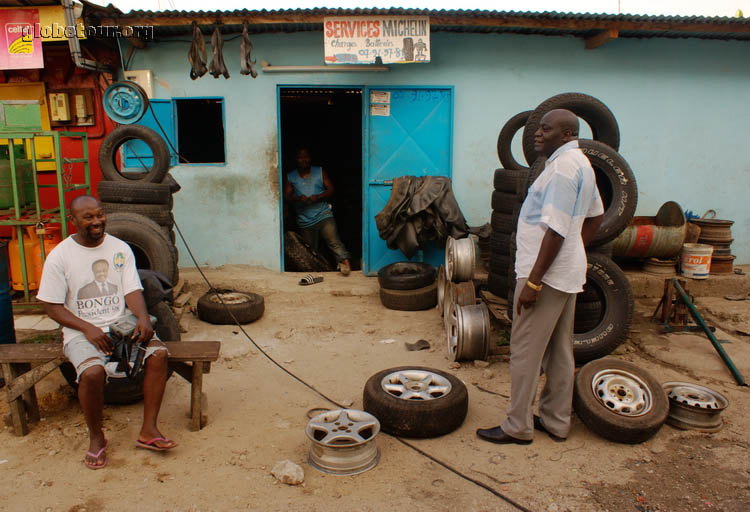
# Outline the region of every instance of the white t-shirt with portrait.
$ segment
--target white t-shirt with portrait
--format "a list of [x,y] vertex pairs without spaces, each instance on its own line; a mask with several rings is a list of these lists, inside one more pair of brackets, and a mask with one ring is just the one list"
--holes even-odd
[[[126,243],[106,233],[101,244],[93,248],[84,246],[76,242],[73,236],[68,237],[50,252],[45,261],[39,290],[37,294],[38,299],[47,303],[62,304],[76,316],[101,328],[105,328],[129,313],[126,309],[124,296],[134,291],[143,289],[138,275],[132,250]],[[63,344],[81,332],[67,327],[63,327]]]

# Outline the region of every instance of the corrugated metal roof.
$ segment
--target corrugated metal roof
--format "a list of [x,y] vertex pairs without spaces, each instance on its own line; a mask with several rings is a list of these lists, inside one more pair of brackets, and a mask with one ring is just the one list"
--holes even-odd
[[726,39],[750,40],[750,18],[687,16],[656,16],[648,15],[476,10],[443,10],[396,8],[324,8],[267,10],[185,11],[172,10],[160,11],[136,10],[124,13],[110,5],[106,17],[121,23],[134,20],[151,21],[156,25],[156,35],[169,36],[190,33],[189,22],[195,19],[206,25],[216,21],[226,20],[220,29],[225,33],[241,31],[241,19],[248,18],[253,33],[279,32],[322,31],[322,16],[386,15],[419,15],[432,17],[431,30],[437,32],[505,33],[584,37],[590,37],[607,28],[618,28],[620,38],[651,38],[656,37],[675,38]]
[[30,7],[49,6],[60,5],[60,0],[0,0],[0,7]]

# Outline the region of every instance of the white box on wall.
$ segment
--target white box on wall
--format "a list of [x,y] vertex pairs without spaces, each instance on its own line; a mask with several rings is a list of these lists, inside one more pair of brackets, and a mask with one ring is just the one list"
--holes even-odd
[[143,88],[149,98],[153,98],[153,75],[151,70],[129,70],[124,72],[124,76],[125,80],[131,81],[135,82]]

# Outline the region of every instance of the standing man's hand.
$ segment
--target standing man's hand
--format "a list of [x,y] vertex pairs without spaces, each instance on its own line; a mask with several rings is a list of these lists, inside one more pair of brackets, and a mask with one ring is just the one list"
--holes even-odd
[[524,285],[523,289],[520,294],[517,303],[517,309],[516,313],[519,315],[521,314],[522,308],[529,308],[534,306],[537,300],[539,292],[534,290],[530,286]]
[[90,323],[82,332],[83,332],[89,342],[90,342],[100,351],[107,355],[111,355],[113,346],[113,344],[109,336],[100,328]]

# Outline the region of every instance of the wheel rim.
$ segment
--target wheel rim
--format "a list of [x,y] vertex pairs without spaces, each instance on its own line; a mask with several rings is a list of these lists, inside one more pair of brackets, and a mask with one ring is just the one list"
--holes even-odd
[[385,376],[381,382],[381,386],[385,392],[396,398],[404,400],[432,400],[439,399],[448,395],[452,388],[450,381],[446,378],[436,373],[424,370],[412,369],[408,369],[391,373]]
[[670,411],[667,422],[678,428],[698,430],[705,432],[715,432],[721,429],[723,422],[721,418],[722,411],[728,407],[729,402],[723,395],[709,388],[695,384],[683,382],[667,382],[662,385],[668,396],[670,405]]
[[143,89],[136,83],[127,81],[112,83],[105,91],[103,97],[103,104],[105,112],[112,120],[120,124],[133,124],[139,121],[145,113],[149,103],[147,95]]
[[380,454],[375,443],[375,438],[380,430],[380,422],[372,415],[363,411],[351,409],[340,409],[322,413],[312,418],[306,426],[306,434],[312,443],[308,459],[312,467],[324,472],[341,475],[353,475],[369,470],[377,464]]
[[437,285],[437,307],[442,317],[444,314],[444,303],[446,284],[446,274],[445,267],[441,264],[438,270]]
[[592,380],[592,391],[602,405],[618,415],[630,417],[642,416],[650,411],[653,406],[653,397],[652,392],[646,383],[639,377],[630,372],[619,369],[605,369],[595,374]]
[[214,303],[218,304],[222,303],[227,304],[239,304],[249,302],[249,297],[245,294],[234,292],[229,292],[227,293],[216,293],[210,296],[210,300]]

